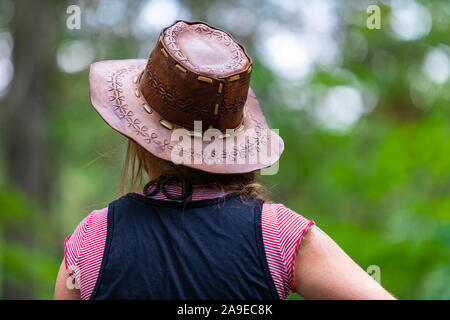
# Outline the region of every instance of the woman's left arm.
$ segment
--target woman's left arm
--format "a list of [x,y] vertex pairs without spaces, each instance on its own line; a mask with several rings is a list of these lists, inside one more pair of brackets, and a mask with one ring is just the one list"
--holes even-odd
[[355,299],[362,300],[371,299],[390,300],[395,298],[353,261],[333,240],[321,230],[317,227],[313,225],[303,238],[299,251],[295,261],[295,273],[294,275],[296,292],[306,299]]

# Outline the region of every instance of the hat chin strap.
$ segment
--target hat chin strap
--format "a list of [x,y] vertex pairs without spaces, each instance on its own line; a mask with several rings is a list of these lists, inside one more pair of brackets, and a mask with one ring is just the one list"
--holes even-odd
[[[144,186],[143,192],[146,197],[150,197],[156,195],[160,190],[166,197],[171,200],[182,200],[188,198],[192,193],[192,184],[188,181],[186,179],[182,178],[172,175],[162,175],[157,178],[150,181]],[[166,189],[167,184],[172,182],[179,182],[182,186],[182,190],[181,195],[173,195],[168,193]],[[155,185],[154,189],[150,192],[149,189],[153,185]]]

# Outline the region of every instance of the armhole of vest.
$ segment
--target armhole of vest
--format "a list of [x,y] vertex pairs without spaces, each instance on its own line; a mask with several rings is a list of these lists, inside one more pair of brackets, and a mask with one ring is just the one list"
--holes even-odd
[[114,228],[113,229],[114,223],[114,203],[110,203],[108,207],[107,220],[107,233],[105,245],[102,260],[101,265],[97,279],[96,283],[89,299],[90,300],[95,300],[96,296],[103,277],[103,273],[106,265],[108,261],[110,246]]
[[263,239],[262,226],[262,213],[264,201],[258,199],[258,204],[256,208],[255,221],[255,230],[258,249],[262,267],[265,275],[268,286],[271,292],[272,296],[274,300],[281,300],[276,289],[270,270],[268,263]]

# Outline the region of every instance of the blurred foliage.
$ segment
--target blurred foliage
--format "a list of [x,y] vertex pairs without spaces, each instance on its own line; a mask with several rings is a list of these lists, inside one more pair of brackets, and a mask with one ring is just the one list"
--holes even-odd
[[[395,37],[389,25],[391,13],[390,1],[378,1],[382,14],[382,30],[370,30],[365,27],[367,2],[333,1],[337,23],[332,34],[338,45],[340,58],[330,64],[316,64],[310,74],[302,79],[291,79],[281,76],[261,57],[259,42],[263,34],[255,27],[266,22],[298,33],[302,28],[302,18],[295,12],[285,12],[276,5],[276,1],[182,1],[192,20],[202,20],[235,33],[230,23],[230,9],[252,11],[257,17],[250,32],[234,36],[247,47],[254,64],[251,84],[266,114],[271,128],[278,128],[286,144],[278,175],[261,177],[272,191],[273,200],[281,202],[318,224],[364,269],[371,265],[381,266],[381,284],[397,297],[404,299],[450,299],[450,136],[449,81],[439,84],[426,79],[421,66],[429,49],[440,48],[450,55],[448,37],[450,8],[447,1],[415,1],[428,9],[433,19],[432,31],[416,40],[404,41]],[[42,134],[47,141],[51,166],[52,189],[45,202],[28,194],[9,175],[5,148],[0,144],[0,277],[1,297],[8,298],[12,289],[15,297],[45,299],[53,297],[54,281],[63,256],[63,240],[90,211],[104,207],[117,196],[126,139],[109,128],[90,106],[88,87],[88,68],[72,73],[64,73],[54,61],[57,80],[49,90],[51,106]],[[147,34],[134,33],[131,24],[147,1],[132,1],[113,25],[91,22],[104,1],[79,2],[84,17],[81,31],[65,29],[66,6],[73,3],[59,3],[59,13],[51,17],[58,35],[48,50],[54,55],[66,45],[79,40],[89,43],[95,53],[94,60],[136,58],[146,58],[158,36],[157,30]],[[317,101],[333,88],[354,88],[360,91],[365,103],[375,93],[375,104],[352,125],[336,130],[326,126],[315,117]],[[22,13],[17,11],[7,20],[5,10],[0,15],[0,31],[8,31],[12,20]],[[2,7],[14,6],[14,2],[1,0]],[[339,104],[345,108],[345,100]]]

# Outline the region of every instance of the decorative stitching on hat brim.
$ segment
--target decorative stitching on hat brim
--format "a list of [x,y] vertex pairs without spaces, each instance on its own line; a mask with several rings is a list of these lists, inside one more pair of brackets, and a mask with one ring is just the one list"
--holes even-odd
[[[92,64],[90,72],[90,91],[92,104],[99,114],[112,128],[141,145],[155,156],[171,161],[170,152],[180,143],[170,141],[171,130],[163,127],[159,124],[159,120],[163,120],[158,113],[154,112],[150,114],[143,108],[144,103],[151,107],[151,101],[146,102],[141,94],[139,98],[134,94],[135,85],[134,80],[145,67],[146,60],[123,60],[103,61]],[[231,165],[227,162],[210,164],[205,163],[195,164],[193,160],[191,164],[183,164],[186,166],[213,173],[244,173],[268,167],[275,163],[279,158],[284,148],[283,140],[278,135],[279,151],[268,164],[257,163],[253,164],[241,164]],[[245,105],[246,114],[244,118],[244,129],[252,128],[256,130],[269,129],[255,96],[250,89],[248,96],[249,100]],[[249,141],[244,145],[237,146],[232,150],[223,153],[223,158],[233,162],[237,157],[246,158],[253,152],[258,153],[260,145],[264,143],[264,139],[268,139],[267,135],[261,135],[257,141]],[[193,159],[199,156],[204,157],[186,149],[185,153],[190,151]],[[150,117],[155,117],[150,121],[143,120]],[[208,142],[202,142],[204,146],[208,146]],[[195,135],[190,138],[195,140]]]

